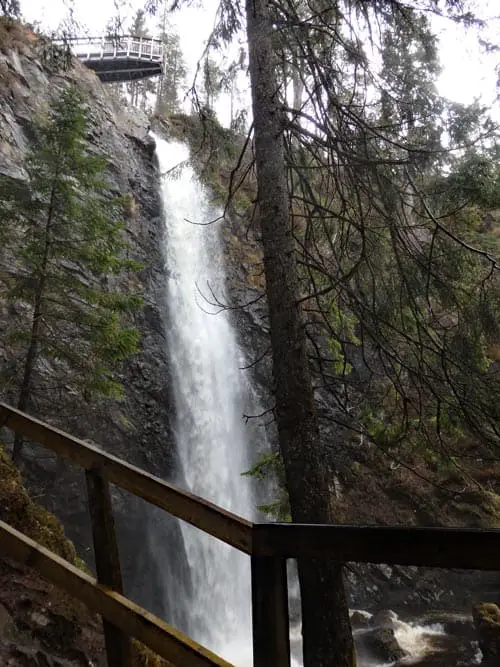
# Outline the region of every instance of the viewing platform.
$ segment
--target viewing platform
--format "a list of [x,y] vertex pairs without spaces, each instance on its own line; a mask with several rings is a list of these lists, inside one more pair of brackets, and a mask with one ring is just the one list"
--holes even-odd
[[102,82],[127,82],[154,76],[161,74],[163,70],[163,44],[158,40],[144,37],[124,36],[115,39],[97,38],[76,38],[69,41],[71,50],[75,56],[89,68],[95,71]]

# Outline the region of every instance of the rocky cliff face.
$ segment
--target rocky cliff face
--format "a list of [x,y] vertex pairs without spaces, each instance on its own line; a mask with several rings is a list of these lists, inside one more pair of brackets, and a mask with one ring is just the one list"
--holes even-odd
[[[70,69],[53,72],[44,62],[44,44],[27,30],[16,28],[8,46],[0,47],[0,174],[14,180],[24,180],[23,159],[31,140],[33,118],[52,95],[72,82],[86,92],[90,106],[91,130],[88,138],[92,148],[108,157],[109,167],[107,171],[110,193],[127,196],[129,203],[127,232],[131,255],[145,267],[134,279],[143,292],[146,307],[133,317],[142,334],[141,349],[121,370],[118,378],[126,388],[124,401],[84,403],[64,386],[37,396],[34,406],[37,415],[75,435],[94,442],[113,453],[164,478],[172,478],[176,467],[175,452],[171,428],[172,408],[169,387],[169,372],[165,349],[163,314],[163,274],[161,205],[158,194],[158,175],[154,157],[154,142],[148,134],[148,119],[139,111],[120,108],[94,74],[78,62]],[[156,612],[168,616],[161,591],[160,574],[148,540],[150,522],[155,522],[157,539],[172,550],[174,567],[182,567],[182,546],[176,522],[148,510],[145,503],[116,491],[114,502],[128,593]],[[80,554],[91,564],[93,558],[82,471],[57,462],[47,451],[35,446],[27,446],[25,476],[33,492],[62,519]],[[10,306],[0,301],[0,374],[12,371],[12,355],[4,338],[7,326],[21,327],[26,314],[22,307]],[[0,281],[17,270],[13,259],[0,254]],[[3,388],[1,400],[16,404],[16,383]],[[41,381],[50,377],[51,367],[48,359],[41,367]],[[10,435],[4,432],[3,437],[7,443]]]

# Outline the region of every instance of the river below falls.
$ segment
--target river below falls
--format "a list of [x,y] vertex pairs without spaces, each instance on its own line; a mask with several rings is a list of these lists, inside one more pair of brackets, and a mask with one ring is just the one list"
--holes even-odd
[[[476,667],[481,664],[482,656],[476,641],[471,618],[463,616],[458,617],[450,615],[449,620],[456,623],[456,618],[461,618],[464,622],[461,630],[460,625],[456,624],[453,634],[446,632],[442,623],[429,623],[417,617],[409,618],[405,621],[398,618],[393,624],[394,634],[400,647],[407,653],[406,657],[396,661],[383,661],[375,659],[367,650],[364,639],[371,628],[357,629],[353,632],[358,654],[358,667]],[[291,630],[292,667],[302,667],[300,626],[294,626]],[[361,612],[369,621],[372,614]]]

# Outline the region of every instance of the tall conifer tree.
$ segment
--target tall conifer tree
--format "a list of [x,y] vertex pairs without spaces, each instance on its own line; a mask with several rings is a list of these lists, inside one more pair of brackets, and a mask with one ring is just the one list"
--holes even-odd
[[164,52],[163,71],[159,78],[156,94],[156,112],[161,114],[164,113],[174,113],[180,110],[180,89],[183,84],[187,71],[181,46],[179,36],[169,21],[166,7],[164,7],[159,24],[159,38],[163,45]]
[[[122,293],[107,287],[108,277],[139,268],[134,261],[124,258],[126,247],[122,220],[123,202],[109,194],[105,178],[106,158],[91,152],[86,143],[88,122],[82,94],[76,88],[68,87],[51,103],[48,115],[35,123],[36,140],[25,165],[28,176],[27,187],[11,189],[8,202],[3,207],[4,216],[17,242],[16,255],[19,269],[11,279],[7,298],[12,302],[22,302],[28,305],[31,313],[28,328],[11,333],[11,342],[23,345],[24,358],[17,407],[23,411],[29,409],[35,389],[35,381],[41,359],[50,360],[68,374],[68,380],[85,398],[97,394],[118,399],[122,393],[122,386],[113,379],[113,367],[136,350],[139,336],[137,329],[122,326],[122,315],[139,308],[141,301],[139,296]],[[21,454],[22,438],[16,438],[14,459]],[[9,188],[2,188],[4,195]]]

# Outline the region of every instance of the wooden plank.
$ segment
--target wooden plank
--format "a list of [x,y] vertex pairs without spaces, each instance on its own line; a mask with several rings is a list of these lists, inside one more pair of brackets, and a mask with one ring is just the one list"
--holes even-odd
[[[95,561],[98,582],[109,587],[119,593],[123,593],[123,587],[120,564],[118,546],[116,537],[109,484],[99,470],[85,470],[90,517],[91,519]],[[127,635],[104,618],[103,625],[108,666],[119,665],[125,667],[132,667],[132,656],[130,639]]]
[[232,667],[232,665],[192,640],[188,637],[118,593],[98,584],[96,580],[0,520],[0,552],[35,569],[45,578],[64,589],[132,637],[137,639],[161,656],[175,664],[185,667]]
[[287,558],[325,553],[330,554],[332,559],[339,562],[363,562],[465,569],[490,570],[500,570],[500,531],[471,529],[399,527],[367,527],[291,524],[254,524],[253,546],[255,555],[280,555]]
[[285,558],[252,556],[251,561],[252,583],[252,613],[253,635],[253,667],[290,667],[290,644],[286,564]]
[[249,555],[252,550],[252,524],[245,520],[195,495],[180,489],[128,463],[60,430],[0,402],[0,425],[6,426],[16,432],[70,460],[86,469],[100,469],[105,477],[111,482],[161,508]]

